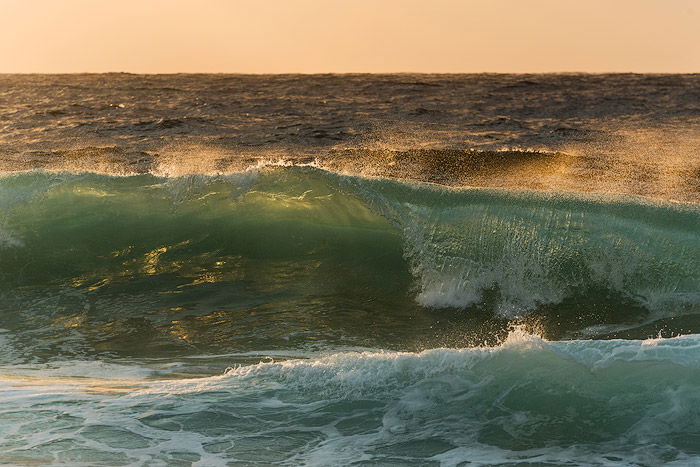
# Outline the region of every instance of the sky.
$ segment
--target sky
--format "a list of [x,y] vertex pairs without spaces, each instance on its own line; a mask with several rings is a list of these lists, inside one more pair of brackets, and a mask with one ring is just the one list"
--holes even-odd
[[700,0],[251,0],[0,0],[0,73],[132,72],[139,73],[210,72],[245,73],[439,72],[700,72]]

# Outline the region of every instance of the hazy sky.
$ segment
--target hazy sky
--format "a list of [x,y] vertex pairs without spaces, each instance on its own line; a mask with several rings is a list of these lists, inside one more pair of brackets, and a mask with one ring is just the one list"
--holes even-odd
[[700,0],[246,0],[0,0],[0,72],[88,72],[123,71],[139,73],[204,72],[277,73],[284,72],[543,72],[571,71],[700,72]]

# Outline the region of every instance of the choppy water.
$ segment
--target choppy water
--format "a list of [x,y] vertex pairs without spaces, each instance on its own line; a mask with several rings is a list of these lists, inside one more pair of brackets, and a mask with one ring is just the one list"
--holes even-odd
[[0,463],[94,465],[683,465],[700,463],[700,186],[700,75],[432,75],[264,76],[0,75],[0,455]]

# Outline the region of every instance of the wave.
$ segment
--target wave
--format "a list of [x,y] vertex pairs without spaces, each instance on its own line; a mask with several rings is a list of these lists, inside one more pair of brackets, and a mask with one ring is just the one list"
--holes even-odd
[[[476,189],[449,189],[440,186],[340,175],[311,167],[270,167],[228,175],[210,176],[197,175],[169,178],[146,175],[120,177],[92,174],[29,172],[0,178],[3,241],[0,245],[2,307],[7,313],[18,308],[33,319],[50,314],[53,325],[80,327],[92,322],[104,327],[118,318],[122,325],[157,335],[167,324],[169,336],[193,334],[223,319],[215,313],[256,309],[259,317],[266,304],[274,303],[278,310],[324,310],[322,327],[330,332],[340,325],[346,332],[352,320],[380,322],[387,326],[406,317],[407,310],[445,308],[507,320],[538,315],[542,326],[588,329],[600,335],[625,325],[700,314],[700,211],[696,205],[651,202],[636,198],[579,196],[570,194]],[[311,317],[303,314],[293,315],[302,339]],[[416,326],[432,327],[425,314],[411,316]],[[693,332],[695,323],[679,320],[684,332]],[[184,314],[199,322],[183,324]],[[187,328],[178,332],[176,323]]]
[[[205,463],[265,461],[276,464],[345,465],[364,460],[379,463],[456,465],[467,460],[479,465],[550,463],[574,463],[612,465],[696,463],[700,455],[697,443],[700,372],[700,335],[691,335],[669,339],[550,342],[516,329],[500,346],[462,349],[434,349],[422,352],[349,352],[236,367],[219,376],[180,380],[55,379],[58,371],[31,380],[26,369],[11,381],[2,377],[4,418],[13,420],[23,433],[32,433],[31,446],[0,439],[0,461],[59,460],[99,463],[101,459],[138,463],[157,459],[167,463],[183,459]],[[93,365],[96,377],[103,377],[105,365]],[[45,404],[49,398],[60,406],[60,414]],[[81,365],[81,377],[95,377],[88,372],[91,366]],[[140,378],[133,368],[128,377]],[[65,370],[72,376],[74,364]],[[31,391],[38,386],[43,396]]]

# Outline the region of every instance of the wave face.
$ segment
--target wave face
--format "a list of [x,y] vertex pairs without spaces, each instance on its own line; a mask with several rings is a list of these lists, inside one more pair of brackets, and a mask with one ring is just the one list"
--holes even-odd
[[350,352],[235,367],[220,376],[191,379],[166,379],[172,368],[140,368],[83,362],[61,365],[7,368],[1,383],[0,463],[82,463],[92,465],[129,465],[142,463],[224,465],[265,463],[275,465],[461,465],[466,461],[478,465],[693,465],[700,461],[698,408],[700,404],[700,336],[692,335],[670,339],[549,342],[516,330],[500,346],[463,349],[433,349],[419,353],[397,352]]
[[204,351],[272,349],[325,344],[414,349],[443,345],[494,343],[505,336],[514,319],[549,337],[618,336],[637,339],[661,332],[700,332],[700,211],[693,205],[655,203],[629,198],[606,200],[557,194],[440,188],[381,179],[343,176],[308,167],[274,167],[224,176],[157,177],[150,175],[119,177],[91,174],[31,172],[0,178],[2,221],[0,225],[1,305],[4,327],[14,332],[14,345],[24,348],[27,360],[105,352],[130,355],[178,354]]
[[700,75],[188,75],[87,74],[83,75],[0,75],[0,464],[198,466],[393,466],[592,465],[615,466],[700,465],[700,111]]

